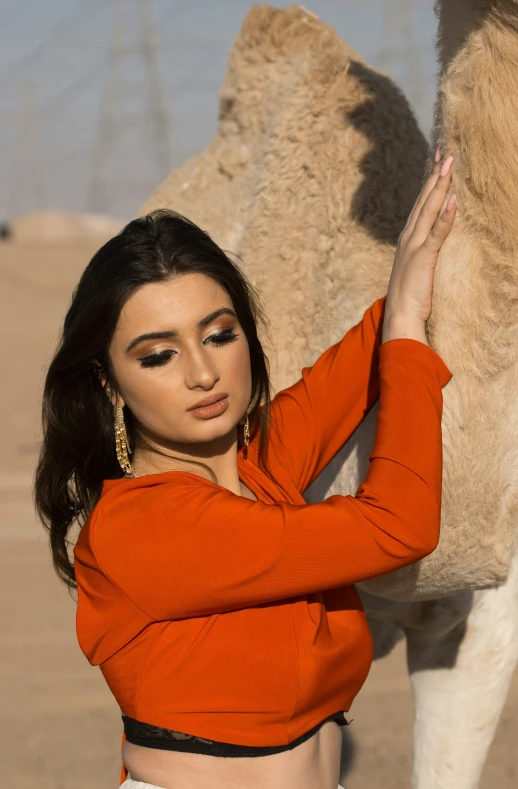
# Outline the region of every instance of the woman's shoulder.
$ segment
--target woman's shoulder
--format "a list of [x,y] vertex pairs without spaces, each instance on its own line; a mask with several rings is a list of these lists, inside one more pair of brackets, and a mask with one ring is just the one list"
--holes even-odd
[[103,482],[101,494],[92,514],[104,514],[121,505],[130,506],[134,511],[138,509],[140,504],[143,509],[149,507],[150,502],[172,497],[176,499],[184,493],[202,487],[211,486],[217,488],[221,487],[196,472],[180,470],[172,470],[164,472],[132,477],[124,477],[116,479],[108,479]]
[[99,502],[108,495],[115,493],[120,494],[138,491],[148,491],[164,485],[179,484],[186,484],[200,482],[211,482],[208,478],[201,475],[195,472],[178,469],[168,471],[132,477],[126,476],[114,479],[107,479],[103,481],[101,496]]
[[89,515],[79,534],[77,544],[86,541],[92,544],[98,541],[99,535],[108,531],[112,533],[122,531],[136,524],[144,524],[161,512],[165,512],[174,505],[178,508],[181,503],[185,504],[195,491],[221,487],[212,483],[207,479],[193,472],[175,471],[166,472],[135,477],[125,477],[104,480],[99,498]]

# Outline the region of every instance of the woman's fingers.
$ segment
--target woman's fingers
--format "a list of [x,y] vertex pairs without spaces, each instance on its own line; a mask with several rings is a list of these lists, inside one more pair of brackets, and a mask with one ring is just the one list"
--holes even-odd
[[430,192],[436,184],[442,164],[441,159],[435,161],[435,162],[430,175],[423,186],[420,193],[417,198],[404,228],[401,234],[410,235],[412,233],[418,216],[421,209]]
[[423,243],[432,229],[437,219],[441,207],[447,194],[451,181],[453,156],[449,156],[444,163],[435,184],[428,194],[417,217],[412,233],[412,244],[417,246]]
[[456,211],[456,195],[452,195],[449,200],[445,209],[426,238],[422,245],[426,250],[434,255],[438,253],[452,227]]

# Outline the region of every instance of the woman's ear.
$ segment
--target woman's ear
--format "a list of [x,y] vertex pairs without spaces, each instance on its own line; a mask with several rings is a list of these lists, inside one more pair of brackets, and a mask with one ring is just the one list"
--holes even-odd
[[125,404],[123,398],[116,392],[112,388],[108,382],[108,378],[103,366],[95,359],[93,363],[95,373],[102,387],[114,408],[115,408],[118,402],[123,408]]

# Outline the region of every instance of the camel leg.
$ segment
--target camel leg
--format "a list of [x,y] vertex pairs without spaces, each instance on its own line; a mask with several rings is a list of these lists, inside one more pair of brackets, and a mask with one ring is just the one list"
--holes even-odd
[[[476,789],[489,750],[518,657],[518,561],[516,557],[507,583],[496,589],[467,593],[422,604],[420,621],[406,631],[408,648],[408,661],[415,701],[416,718],[415,727],[413,789],[443,789],[448,786],[457,789]],[[462,608],[470,608],[466,618],[462,616]]]

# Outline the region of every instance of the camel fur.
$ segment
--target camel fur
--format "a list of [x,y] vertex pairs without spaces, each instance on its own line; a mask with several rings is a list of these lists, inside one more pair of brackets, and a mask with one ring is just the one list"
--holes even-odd
[[[248,14],[231,53],[221,94],[219,130],[208,148],[171,175],[154,193],[142,210],[171,206],[203,226],[224,248],[238,254],[264,300],[275,340],[273,374],[274,391],[293,383],[305,367],[357,322],[368,305],[386,291],[397,238],[430,165],[428,147],[404,97],[387,76],[372,68],[328,26],[295,5],[282,10],[256,5]],[[500,211],[488,208],[497,193],[509,203],[513,188],[504,147],[501,183],[492,177],[473,182],[482,164],[458,151],[454,180],[459,206],[455,227],[437,265],[432,312],[428,325],[430,342],[455,374],[444,391],[444,477],[441,539],[437,550],[422,562],[371,582],[372,591],[398,599],[427,599],[467,588],[490,587],[506,580],[513,551],[518,513],[518,473],[515,448],[518,443],[518,410],[514,409],[518,331],[513,305],[518,297],[518,284],[509,225],[512,210],[507,204],[507,228]],[[344,448],[308,497],[354,492],[367,470],[369,445],[375,436],[376,408]],[[479,135],[479,112],[473,113],[471,93],[462,112],[460,99],[451,96],[462,75],[441,84],[445,113],[453,106],[465,125],[469,117]],[[453,133],[440,133],[446,151],[453,150]],[[485,163],[490,151],[481,149]]]
[[[301,371],[360,320],[366,308],[387,290],[397,239],[430,167],[437,142],[455,157],[452,189],[457,195],[458,209],[454,227],[442,249],[435,273],[432,312],[426,328],[430,342],[455,375],[443,390],[443,485],[440,544],[435,552],[417,564],[359,585],[373,634],[377,657],[387,652],[404,632],[407,638],[410,671],[416,697],[414,786],[420,789],[475,788],[518,655],[518,626],[515,610],[518,587],[516,536],[518,521],[518,280],[516,207],[518,195],[518,9],[512,0],[452,0],[437,3],[440,70],[431,149],[420,131],[406,99],[389,77],[371,66],[326,24],[301,7],[253,6],[231,51],[220,97],[219,128],[209,147],[166,178],[140,211],[171,207],[198,223],[231,255],[238,255],[246,274],[258,289],[271,324],[270,336],[262,337],[271,360],[274,392],[298,380]],[[377,404],[305,495],[308,503],[336,493],[353,495],[366,473],[376,430]],[[474,657],[495,666],[496,677],[482,676]],[[482,722],[473,720],[482,709]]]

